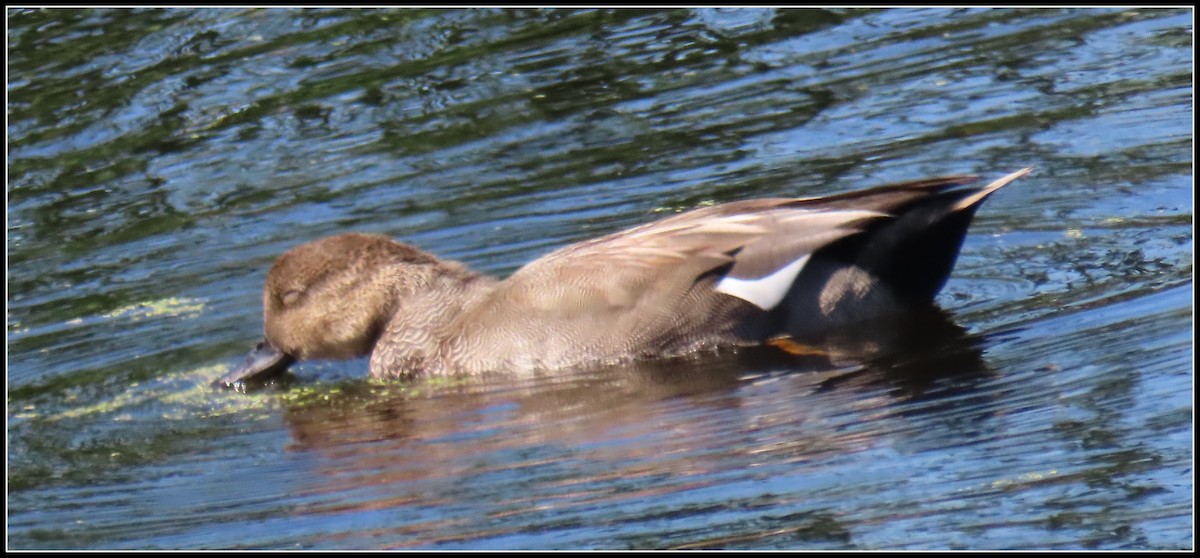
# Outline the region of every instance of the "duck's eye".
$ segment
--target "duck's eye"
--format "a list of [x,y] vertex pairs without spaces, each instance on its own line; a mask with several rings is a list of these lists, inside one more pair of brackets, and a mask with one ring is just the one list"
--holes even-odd
[[302,295],[302,291],[298,290],[289,290],[281,296],[281,300],[284,306],[291,306],[298,302]]

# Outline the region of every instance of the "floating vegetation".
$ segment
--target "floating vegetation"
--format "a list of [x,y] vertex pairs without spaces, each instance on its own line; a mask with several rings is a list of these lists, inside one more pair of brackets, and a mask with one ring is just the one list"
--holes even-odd
[[[131,383],[117,395],[88,405],[72,407],[44,416],[35,405],[26,405],[14,416],[23,420],[38,419],[50,422],[88,417],[107,416],[109,420],[119,422],[152,415],[161,420],[185,420],[245,413],[247,421],[269,417],[280,405],[291,408],[398,398],[422,398],[472,385],[476,379],[467,376],[435,377],[408,380],[369,378],[332,382],[316,382],[291,385],[283,390],[267,388],[247,393],[213,388],[210,382],[228,372],[228,364],[215,364],[182,372],[174,373],[152,381]],[[261,414],[248,413],[259,409]]]
[[106,318],[129,318],[135,321],[153,317],[193,317],[197,315],[205,308],[204,300],[195,299],[171,297],[153,301],[135,303],[119,308],[103,315]]
[[703,207],[715,206],[717,202],[713,200],[704,200],[693,206],[684,206],[680,205],[672,206],[661,206],[652,210],[652,213],[680,213]]
[[[113,421],[124,421],[156,411],[160,420],[182,420],[226,415],[259,408],[264,410],[275,405],[275,400],[266,392],[258,396],[224,397],[216,396],[210,382],[228,367],[224,364],[216,364],[170,375],[154,381],[132,383],[117,395],[88,405],[68,408],[43,418],[48,421],[107,415]],[[39,416],[35,409],[23,409],[23,418],[33,418]],[[265,418],[269,413],[263,413],[260,418]]]

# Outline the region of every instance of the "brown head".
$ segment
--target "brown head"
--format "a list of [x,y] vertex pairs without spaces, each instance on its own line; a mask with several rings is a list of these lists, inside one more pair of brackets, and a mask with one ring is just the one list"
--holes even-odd
[[317,359],[348,359],[370,354],[383,329],[404,298],[424,289],[448,269],[459,270],[461,266],[446,263],[427,253],[381,235],[346,233],[320,239],[293,248],[278,257],[268,273],[263,294],[265,343],[261,343],[243,365],[215,383],[228,387],[248,379],[281,372],[294,360]]
[[298,359],[347,359],[369,354],[381,330],[394,311],[398,297],[423,287],[431,275],[416,271],[421,267],[434,266],[440,262],[434,256],[380,235],[346,233],[321,239],[293,248],[278,257],[267,276],[263,298],[265,335],[269,343]]

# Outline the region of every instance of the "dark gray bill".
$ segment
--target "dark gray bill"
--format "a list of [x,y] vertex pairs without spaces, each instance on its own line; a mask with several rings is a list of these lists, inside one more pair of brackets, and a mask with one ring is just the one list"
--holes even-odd
[[215,387],[245,391],[248,383],[257,384],[262,384],[271,379],[280,376],[295,359],[291,356],[279,350],[268,342],[264,340],[258,343],[250,352],[241,364],[225,376],[211,383]]

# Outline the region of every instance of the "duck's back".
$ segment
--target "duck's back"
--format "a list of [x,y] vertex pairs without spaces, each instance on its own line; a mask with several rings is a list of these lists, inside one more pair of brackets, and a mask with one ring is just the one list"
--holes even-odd
[[802,335],[850,325],[929,303],[947,280],[975,210],[987,195],[1029,171],[1023,169],[983,187],[967,187],[974,177],[946,177],[883,187],[824,198],[748,200],[704,208],[558,250],[521,268],[460,317],[442,355],[450,367],[474,371],[498,368],[558,368],[584,363],[676,354],[714,346],[759,344],[779,334]]

